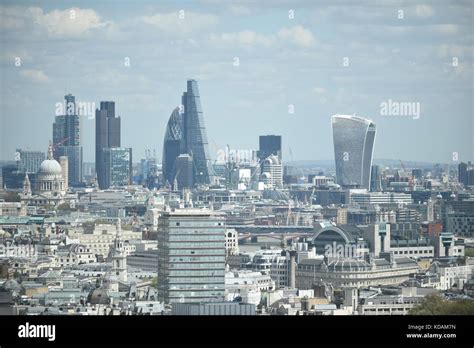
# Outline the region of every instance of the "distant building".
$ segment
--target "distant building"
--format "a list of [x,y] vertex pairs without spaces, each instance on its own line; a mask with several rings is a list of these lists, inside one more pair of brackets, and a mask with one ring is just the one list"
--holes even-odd
[[116,148],[120,148],[121,144],[121,118],[115,116],[115,102],[111,101],[102,101],[100,104],[100,109],[96,109],[96,160],[95,164],[99,189],[107,189],[110,177],[106,171],[105,154],[105,149]]
[[[190,155],[186,154],[180,154],[176,159],[176,179],[177,187],[179,190],[187,188],[193,188],[193,178],[194,180],[193,173],[194,175],[193,166],[193,159]],[[173,184],[174,186],[174,181]]]
[[382,189],[382,178],[381,167],[377,165],[372,165],[371,168],[370,191],[375,192],[381,191]]
[[461,162],[458,166],[458,181],[466,186],[470,186],[474,185],[474,166],[470,161],[467,163]]
[[200,96],[197,81],[193,80],[187,80],[187,91],[183,93],[182,100],[182,104],[184,108],[184,112],[183,116],[185,153],[192,156],[195,168],[193,181],[197,184],[209,185],[212,181],[213,173],[209,152],[207,136],[201,104]]
[[54,159],[59,160],[60,156],[68,156],[68,182],[72,185],[80,185],[82,182],[83,150],[81,142],[81,123],[80,116],[76,107],[75,97],[70,94],[64,96],[66,108],[63,115],[56,115],[54,124],[53,125],[53,141]]
[[268,156],[274,155],[278,157],[281,162],[282,158],[282,140],[280,135],[263,135],[259,137],[259,149],[257,155],[260,161],[265,160]]
[[283,186],[282,164],[279,158],[275,155],[271,155],[265,159],[262,164],[262,172],[260,176],[260,180],[265,184],[265,188],[273,189],[276,188],[282,188]]
[[132,156],[132,152],[131,148],[104,148],[102,154],[103,162],[103,173],[102,180],[103,188],[126,186],[131,184]]
[[332,123],[337,183],[344,187],[360,187],[370,189],[371,168],[374,143],[376,131],[376,125],[371,121],[361,117],[346,115],[336,115],[332,117]]
[[163,183],[166,184],[173,185],[176,175],[176,158],[181,154],[185,152],[184,146],[183,123],[183,117],[178,108],[176,108],[172,113],[169,119],[166,130],[163,147],[162,164],[163,162]]
[[215,302],[224,300],[225,268],[225,221],[223,217],[216,216],[211,210],[191,209],[184,209],[171,212],[164,212],[159,220],[158,233],[158,293],[159,301],[166,303],[189,302]]
[[18,163],[18,171],[25,173],[35,173],[38,171],[41,164],[45,159],[45,153],[38,151],[30,151],[18,149],[17,148],[15,156]]

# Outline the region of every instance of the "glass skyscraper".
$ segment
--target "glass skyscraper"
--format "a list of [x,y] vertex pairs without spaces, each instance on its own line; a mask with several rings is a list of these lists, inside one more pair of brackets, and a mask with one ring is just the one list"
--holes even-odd
[[56,115],[54,124],[53,125],[53,148],[54,158],[59,161],[60,156],[68,156],[68,178],[66,178],[71,185],[80,185],[82,181],[83,151],[81,144],[81,135],[80,116],[77,112],[75,98],[73,95],[69,94],[64,97],[65,101],[65,106],[64,115]]
[[130,148],[104,148],[102,156],[103,156],[104,164],[103,168],[104,170],[104,185],[106,188],[113,187],[117,187],[129,185],[131,182],[132,158],[132,152]]
[[208,210],[194,209],[181,209],[176,211],[164,212],[158,221],[158,300],[165,303],[188,302],[216,302],[223,301],[225,288],[225,219]]
[[172,185],[176,175],[176,158],[181,154],[185,152],[184,146],[183,129],[183,118],[177,107],[172,113],[169,119],[166,130],[163,147],[162,167],[164,182],[164,184],[168,184]]
[[184,112],[183,116],[185,149],[186,153],[192,156],[194,164],[194,182],[197,184],[210,184],[213,173],[209,154],[208,143],[201,105],[197,81],[193,80],[187,80],[187,91],[183,93],[182,100],[182,104],[184,108]]
[[346,187],[357,187],[370,189],[370,183],[372,159],[376,129],[376,125],[371,121],[362,117],[346,115],[334,115],[332,118],[332,124],[337,184]]
[[30,151],[19,149],[17,148],[15,156],[18,164],[18,171],[24,173],[37,173],[39,169],[41,164],[46,158],[45,153],[38,151]]
[[111,101],[102,101],[100,104],[100,109],[96,109],[96,170],[99,188],[102,189],[108,189],[104,153],[105,149],[114,148],[119,148],[121,141],[120,136],[121,126],[120,117],[115,117],[115,102]]
[[281,162],[282,158],[282,147],[281,136],[277,135],[264,135],[259,137],[259,146],[258,157],[260,161],[262,161],[271,155],[276,155]]

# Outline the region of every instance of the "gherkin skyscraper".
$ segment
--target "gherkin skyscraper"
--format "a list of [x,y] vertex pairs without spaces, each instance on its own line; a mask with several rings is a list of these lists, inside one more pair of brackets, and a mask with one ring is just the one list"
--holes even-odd
[[169,119],[166,130],[163,147],[163,155],[162,159],[164,183],[172,185],[176,175],[176,158],[185,151],[183,133],[183,118],[178,107],[177,106],[172,113]]
[[186,153],[192,156],[194,167],[194,183],[207,185],[211,183],[212,169],[209,153],[207,136],[200,99],[197,81],[193,80],[187,80],[187,91],[183,93],[182,100],[182,105],[184,109],[183,119],[184,129],[184,144]]

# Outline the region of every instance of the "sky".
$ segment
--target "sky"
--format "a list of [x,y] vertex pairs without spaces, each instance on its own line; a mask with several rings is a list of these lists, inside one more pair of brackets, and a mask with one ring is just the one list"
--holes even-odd
[[[334,157],[330,116],[336,114],[353,114],[371,119],[377,124],[374,158],[451,163],[474,160],[473,92],[474,88],[473,1],[458,0],[406,1],[340,1],[336,0],[284,1],[103,1],[0,1],[0,160],[13,160],[16,148],[45,151],[51,138],[56,107],[68,92],[75,95],[77,101],[98,105],[103,100],[116,101],[116,112],[122,118],[122,147],[133,147],[134,162],[144,157],[146,149],[155,149],[160,162],[166,124],[174,108],[179,105],[188,77],[198,81],[211,156],[215,158],[228,144],[231,149],[258,149],[258,135],[282,134],[284,160],[328,160]],[[95,124],[93,117],[83,116],[82,121],[82,137],[85,161],[94,162]]]

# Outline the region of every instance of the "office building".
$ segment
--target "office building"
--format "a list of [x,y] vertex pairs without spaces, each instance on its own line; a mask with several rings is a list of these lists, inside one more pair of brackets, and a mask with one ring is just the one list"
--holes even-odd
[[[193,188],[193,159],[190,155],[186,154],[180,154],[176,159],[176,179],[177,189],[181,190],[187,188]],[[174,181],[173,185],[176,183]]]
[[209,185],[212,181],[213,173],[209,152],[207,136],[203,115],[197,81],[193,80],[187,80],[187,91],[183,93],[182,100],[182,105],[184,109],[183,119],[184,129],[184,134],[185,153],[189,154],[193,159],[195,171],[194,172],[194,182],[197,184]]
[[75,98],[73,95],[69,94],[64,97],[65,101],[65,107],[64,114],[60,115],[56,115],[54,124],[53,125],[53,149],[54,159],[58,160],[62,156],[68,156],[68,178],[66,178],[71,186],[80,185],[82,180],[83,149],[81,145],[81,122],[76,105]]
[[[111,101],[102,101],[100,104],[100,109],[96,109],[96,170],[98,183],[100,189],[108,189],[107,183],[110,181],[110,174],[106,174],[106,165],[104,156],[107,150],[105,149],[116,148],[120,148],[121,144],[120,134],[121,128],[121,122],[120,117],[115,117],[115,102]],[[111,170],[110,166],[107,170]]]
[[103,162],[103,170],[102,183],[104,188],[126,186],[131,184],[132,164],[132,152],[131,148],[117,148],[104,148],[102,154]]
[[371,121],[362,117],[346,115],[334,115],[332,118],[332,123],[336,173],[336,179],[338,184],[344,187],[358,187],[370,189],[370,183],[372,159],[374,143],[376,131],[376,125]]
[[264,160],[271,155],[274,155],[278,157],[281,162],[282,158],[282,140],[280,135],[264,135],[259,137],[259,150],[257,154],[260,161]]
[[224,300],[225,282],[225,218],[215,215],[211,210],[197,209],[184,209],[163,213],[159,220],[158,231],[158,298],[160,302],[168,303],[185,302],[218,302]]
[[282,164],[277,155],[271,155],[265,159],[262,163],[262,172],[260,176],[260,180],[264,183],[265,188],[271,189],[278,188],[282,188],[283,186]]
[[185,153],[183,133],[183,117],[178,108],[176,108],[172,113],[169,119],[166,130],[163,147],[162,163],[163,165],[162,169],[163,173],[163,183],[166,184],[173,185],[176,174],[176,159],[180,154]]
[[370,184],[370,191],[375,192],[383,191],[382,190],[382,174],[381,167],[377,165],[372,165],[371,169]]
[[461,162],[458,166],[458,181],[466,186],[473,186],[474,184],[474,166],[470,161],[467,163]]
[[29,151],[20,149],[16,149],[15,159],[18,165],[18,171],[24,173],[37,173],[41,164],[45,159],[45,153],[38,151]]

